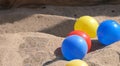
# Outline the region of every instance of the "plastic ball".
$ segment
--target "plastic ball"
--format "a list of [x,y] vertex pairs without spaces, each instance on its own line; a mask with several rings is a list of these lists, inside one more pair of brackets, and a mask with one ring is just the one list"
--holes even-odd
[[76,30],[71,32],[67,35],[69,36],[72,35],[76,35],[80,36],[86,40],[88,48],[88,53],[90,51],[91,47],[92,43],[91,45],[91,40],[89,36],[90,35],[88,35],[84,32],[82,31]]
[[73,60],[69,62],[65,65],[68,66],[88,66],[88,65],[85,61],[79,60]]
[[97,21],[97,19],[96,21],[93,17],[89,16],[83,16],[78,19],[77,20],[75,23],[74,28],[74,30],[80,30],[88,34],[91,38],[95,38],[97,34],[97,29],[99,25]]
[[116,21],[112,20],[106,20],[102,22],[98,28],[97,33],[98,39],[103,45],[107,45],[106,46],[111,44],[115,42],[120,40],[120,23],[119,25]]
[[73,35],[66,37],[66,40],[65,38],[62,44],[62,48],[61,46],[62,53],[65,59],[68,60],[79,59],[83,59],[84,57],[87,53],[88,48],[87,45],[86,41],[81,37],[77,35]]

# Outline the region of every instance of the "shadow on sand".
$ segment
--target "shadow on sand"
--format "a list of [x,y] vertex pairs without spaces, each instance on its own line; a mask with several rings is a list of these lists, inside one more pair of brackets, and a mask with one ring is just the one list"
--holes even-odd
[[[61,60],[65,60],[65,59],[62,54],[61,49],[61,47],[57,48],[54,52],[54,55],[57,57],[55,59],[48,61],[43,64],[43,66],[46,66],[57,61]],[[92,40],[92,47],[90,52],[91,52],[104,48],[106,46],[104,46],[97,40]]]
[[[115,16],[119,16],[120,8],[119,10],[120,5],[108,5],[92,6],[83,6],[85,7],[81,6],[82,7],[78,6],[73,6],[75,7],[69,6],[70,7],[66,6],[50,6],[44,5],[40,5],[36,8],[24,8],[8,9],[4,9],[2,10],[1,8],[0,13],[0,19],[1,17],[0,22],[0,24],[11,23],[15,23],[13,22],[18,21],[22,19],[27,18],[35,14],[42,14],[51,15],[62,16],[66,17],[79,18],[81,16],[85,15],[89,15],[94,17],[95,16],[109,16],[113,17]],[[18,16],[20,17],[17,17]]]

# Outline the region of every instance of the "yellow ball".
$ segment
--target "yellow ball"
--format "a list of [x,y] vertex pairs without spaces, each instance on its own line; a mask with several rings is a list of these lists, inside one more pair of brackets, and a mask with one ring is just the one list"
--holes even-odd
[[65,65],[68,66],[87,66],[89,65],[85,62],[81,60],[73,60],[69,62]]
[[89,16],[84,16],[80,17],[80,18],[76,20],[76,22],[74,26],[74,30],[80,30],[86,32],[91,38],[95,38],[97,34],[97,29],[99,25],[97,21],[97,19],[96,21],[93,17]]

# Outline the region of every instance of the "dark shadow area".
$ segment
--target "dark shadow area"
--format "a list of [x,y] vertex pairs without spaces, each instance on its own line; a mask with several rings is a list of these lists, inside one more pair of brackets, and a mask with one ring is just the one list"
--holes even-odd
[[0,6],[0,10],[8,10],[8,8],[4,8],[3,6]]
[[36,8],[32,7],[28,8],[22,8],[10,9],[6,10],[5,8],[5,11],[2,7],[0,8],[4,10],[0,10],[0,19],[1,17],[0,22],[0,24],[9,23],[15,23],[13,22],[18,21],[20,20],[31,16],[35,14],[39,14],[52,15],[60,16],[69,17],[77,18],[84,15],[89,15],[94,17],[95,16],[109,16],[113,17],[115,16],[119,16],[120,8],[119,10],[120,5],[107,5],[91,6],[73,6],[75,7],[71,6],[67,7],[69,6],[50,6],[44,5],[40,5]]
[[[6,14],[2,16],[0,16],[0,24],[10,23],[14,23],[16,21],[23,19],[27,17],[26,15],[21,15],[23,14],[19,15],[21,14],[12,15],[10,14]],[[19,16],[19,17],[18,18],[18,16]]]
[[60,46],[59,48],[58,48],[54,51],[54,55],[57,57],[55,59],[48,61],[43,64],[43,66],[46,66],[57,61],[61,60],[65,60],[62,55],[61,48]]
[[54,55],[57,57],[62,57],[63,59],[63,56],[61,51],[61,47],[57,48],[54,52]]
[[105,46],[101,44],[98,40],[92,40],[92,44],[91,51],[89,52],[93,52],[93,51],[101,49],[105,47]]
[[[37,8],[38,4],[36,7],[36,8],[32,7],[20,8],[11,9],[0,7],[0,24],[11,23],[15,23],[13,22],[18,21],[22,19],[27,18],[35,14],[42,14],[41,11],[39,12],[34,9],[38,9]],[[47,7],[42,5],[38,7],[40,9],[44,9]],[[48,15],[49,15],[49,14],[48,13]]]
[[[43,64],[43,66],[46,66],[57,61],[61,60],[65,60],[63,56],[61,51],[61,47],[57,48],[54,52],[54,55],[57,57],[55,59],[48,61]],[[104,46],[97,40],[92,40],[92,47],[90,52],[89,53],[94,51],[97,50],[104,48],[106,46]]]
[[42,32],[50,34],[61,37],[66,37],[69,32],[73,31],[74,27],[74,22],[76,21],[72,20],[65,20],[67,21],[63,21],[63,22],[52,27],[50,27],[46,29],[39,31],[37,32]]
[[54,59],[46,62],[41,66],[46,66],[50,64],[60,60],[61,59],[56,58]]

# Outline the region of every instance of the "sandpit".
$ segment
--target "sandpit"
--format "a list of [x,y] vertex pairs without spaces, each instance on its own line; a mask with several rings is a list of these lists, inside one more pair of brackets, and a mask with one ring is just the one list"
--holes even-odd
[[[62,55],[60,50],[61,44],[64,39],[67,35],[67,34],[73,30],[73,26],[75,22],[75,20],[81,16],[85,15],[89,15],[94,17],[94,18],[98,20],[99,24],[100,23],[104,20],[109,19],[117,20],[115,21],[120,22],[120,18],[119,12],[120,14],[120,8],[119,10],[120,5],[108,5],[90,6],[86,6],[82,7],[78,6],[73,7],[71,6],[49,6],[43,5],[36,8],[19,8],[3,10],[0,10],[0,66],[65,66],[65,65],[68,61],[65,60]],[[120,51],[119,46],[120,48],[120,42],[117,42],[111,45],[106,47],[102,46],[100,42],[96,38],[91,40],[93,45],[90,53],[88,53],[84,59],[89,65],[90,66],[120,66]]]

